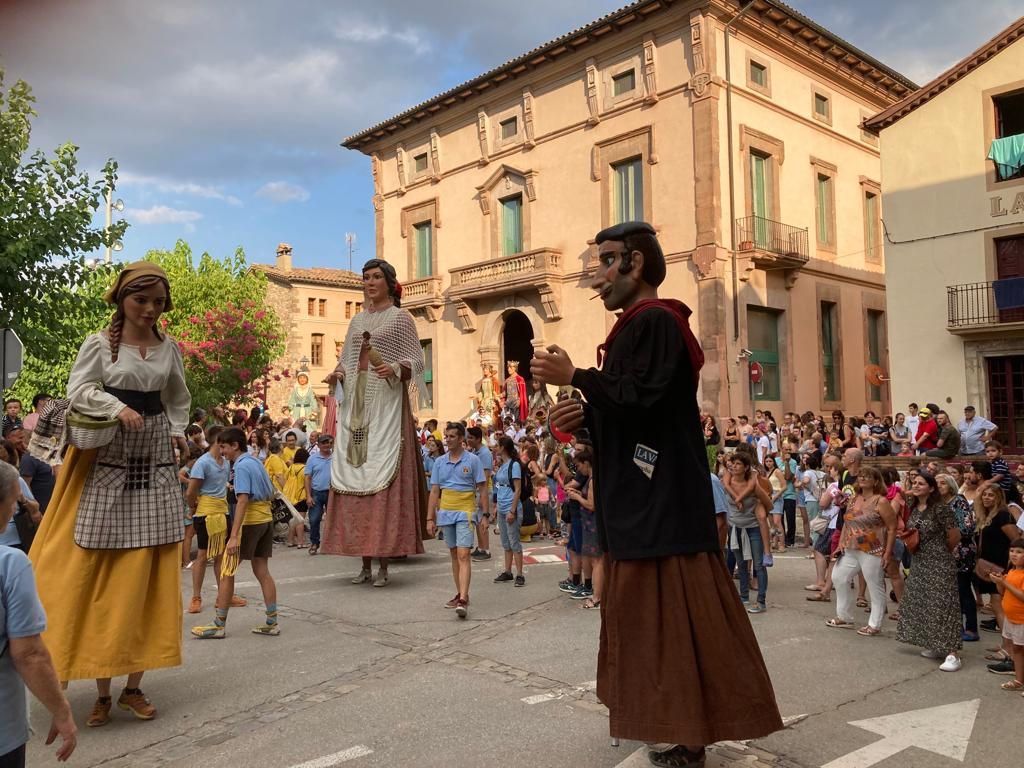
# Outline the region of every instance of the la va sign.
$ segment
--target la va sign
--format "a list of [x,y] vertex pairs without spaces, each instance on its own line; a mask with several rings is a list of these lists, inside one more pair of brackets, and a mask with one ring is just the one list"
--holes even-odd
[[1009,214],[1015,215],[1024,213],[1024,190],[1016,194],[1009,209],[1004,207],[1004,198],[1001,196],[994,196],[990,197],[990,216],[995,217],[1005,216]]

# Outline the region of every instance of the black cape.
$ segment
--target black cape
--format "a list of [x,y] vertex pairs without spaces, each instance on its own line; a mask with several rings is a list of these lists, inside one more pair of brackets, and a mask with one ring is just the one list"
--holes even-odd
[[616,560],[642,559],[720,550],[704,437],[697,402],[694,369],[675,317],[666,309],[653,308],[640,313],[626,323],[607,350],[602,369],[577,369],[571,382],[587,399],[586,413],[595,448],[594,482],[597,495],[597,522],[603,548]]

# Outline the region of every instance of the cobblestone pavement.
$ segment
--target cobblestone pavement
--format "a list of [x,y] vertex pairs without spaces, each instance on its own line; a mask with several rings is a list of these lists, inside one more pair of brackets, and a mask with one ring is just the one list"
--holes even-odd
[[[496,563],[475,564],[470,618],[462,622],[440,607],[452,591],[447,553],[430,541],[427,555],[392,564],[392,583],[385,589],[350,585],[347,578],[359,568],[356,561],[277,549],[271,567],[279,581],[280,638],[256,637],[247,628],[262,617],[258,586],[241,569],[238,590],[251,601],[248,608],[231,610],[225,641],[197,641],[187,637],[189,626],[209,620],[210,605],[198,616],[185,615],[185,665],[148,674],[142,686],[161,711],[152,723],[133,722],[122,714],[101,730],[82,729],[75,765],[120,768],[214,764],[322,768],[334,765],[476,766],[510,757],[533,766],[605,766],[609,768],[648,765],[645,747],[632,741],[609,747],[606,712],[593,691],[599,618],[554,589],[564,564],[531,566],[526,590],[492,583]],[[966,672],[946,677],[908,657],[891,640],[869,639],[824,628],[822,607],[805,604],[799,585],[806,577],[803,558],[780,558],[769,594],[771,610],[754,621],[775,684],[780,706],[792,725],[780,734],[748,744],[725,742],[710,749],[707,766],[818,766],[880,738],[846,723],[883,712],[908,710],[970,697],[949,683],[991,684],[1002,680]],[[81,724],[95,693],[88,682],[76,682],[68,693]],[[948,759],[910,749],[897,757],[904,766],[935,766]],[[52,751],[35,738],[30,746],[30,765],[53,765]],[[34,721],[41,731],[45,716],[35,704]],[[183,572],[183,588],[188,597],[190,573]],[[1002,764],[997,757],[985,763],[990,768]]]

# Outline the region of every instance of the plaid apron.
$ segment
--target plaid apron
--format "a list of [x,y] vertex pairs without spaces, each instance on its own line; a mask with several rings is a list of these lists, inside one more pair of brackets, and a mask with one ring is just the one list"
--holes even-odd
[[162,413],[144,416],[144,427],[137,431],[128,431],[122,425],[112,442],[98,450],[81,496],[75,526],[75,542],[85,549],[128,549],[152,547],[180,541],[184,538],[183,520],[185,507],[177,470],[167,416]]

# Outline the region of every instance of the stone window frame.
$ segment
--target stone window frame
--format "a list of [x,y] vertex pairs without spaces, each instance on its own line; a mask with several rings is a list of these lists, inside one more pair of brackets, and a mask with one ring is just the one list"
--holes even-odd
[[[506,148],[523,142],[524,129],[523,102],[521,101],[489,116],[492,132],[494,136],[492,143],[492,152],[496,153]],[[516,118],[516,133],[508,138],[502,138],[501,124],[512,117]]]
[[[834,96],[832,92],[816,84],[812,83],[810,87],[810,100],[811,114],[812,118],[820,122],[829,126],[833,126],[834,100]],[[818,96],[825,98],[827,105],[827,115],[821,115],[817,110],[817,106],[816,102]]]
[[[410,150],[406,150],[407,159],[406,180],[406,184],[410,185],[422,179],[432,177],[434,173],[431,154],[431,148],[429,138]],[[416,170],[416,159],[425,155],[426,164],[424,168],[420,170]]]
[[411,280],[416,273],[416,238],[412,236],[412,230],[415,225],[430,221],[431,225],[431,271],[430,276],[438,276],[438,230],[441,226],[439,198],[435,198],[403,208],[401,212],[401,236],[407,240],[407,274]]
[[[864,225],[863,235],[865,262],[879,265],[883,263],[884,249],[884,231],[883,226],[881,184],[862,175],[859,180],[861,191],[861,206]],[[867,198],[868,194],[875,196],[877,203],[877,215],[876,219],[878,236],[877,254],[869,253],[869,226],[867,206]]]
[[996,241],[1011,238],[1024,237],[1024,222],[1014,225],[1001,227],[984,233],[984,239],[986,282],[992,282],[998,279]]
[[753,192],[750,174],[750,153],[753,151],[771,159],[771,220],[781,221],[781,169],[785,159],[785,143],[779,139],[745,125],[741,124],[739,132],[740,138],[739,144],[743,172],[745,180],[744,189],[744,217],[753,216]]
[[653,182],[651,166],[659,162],[654,139],[654,126],[650,124],[634,130],[594,144],[592,148],[592,180],[601,183],[601,195],[602,229],[611,225],[614,196],[611,188],[614,181],[612,166],[627,160],[639,157],[641,161],[644,194],[643,207],[644,220],[653,224]]
[[[643,50],[642,46],[629,55],[603,67],[601,72],[603,112],[608,112],[619,106],[644,98],[644,90]],[[634,72],[634,88],[614,96],[614,79],[630,70]]]
[[872,113],[861,109],[860,114],[860,135],[861,141],[874,147],[878,147],[879,140],[876,134],[863,128],[863,124],[872,117]]
[[[815,336],[818,340],[817,349],[817,379],[820,385],[818,392],[818,397],[822,411],[842,410],[843,392],[843,355],[842,324],[843,316],[842,291],[839,285],[826,284],[817,282],[815,294],[816,322],[817,323]],[[835,361],[836,375],[836,400],[826,400],[824,385],[824,354],[820,337],[822,322],[822,302],[829,302],[835,305],[835,311],[837,323],[835,330],[835,343],[833,349],[833,357]]]
[[982,95],[982,111],[984,127],[984,142],[980,156],[984,158],[985,168],[986,191],[990,192],[1007,190],[1024,185],[1024,178],[1020,178],[1001,181],[997,180],[996,171],[993,162],[987,159],[991,145],[996,137],[996,117],[994,99],[1000,96],[1009,95],[1024,89],[1024,79],[1004,84],[994,88],[983,90]]
[[532,206],[536,199],[536,180],[537,172],[531,169],[522,170],[503,164],[485,182],[477,188],[482,215],[491,219],[487,230],[489,234],[488,253],[491,260],[504,258],[503,245],[502,211],[499,201],[516,195],[521,195],[522,253],[532,250],[531,230]]
[[[812,171],[812,196],[815,202],[815,211],[814,222],[815,236],[814,240],[816,251],[823,251],[835,256],[837,252],[837,197],[836,190],[838,175],[838,169],[836,165],[812,156],[810,160]],[[824,242],[820,239],[818,231],[818,202],[817,188],[819,176],[826,176],[830,179],[829,190],[830,196],[829,205],[830,209],[827,223],[828,233],[828,239]]]
[[[772,82],[770,61],[766,58],[747,49],[745,59],[746,85],[748,89],[762,94],[771,99],[771,84]],[[751,76],[751,72],[753,64],[763,67],[765,71],[766,84],[762,85],[753,80]]]

